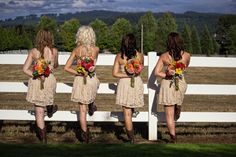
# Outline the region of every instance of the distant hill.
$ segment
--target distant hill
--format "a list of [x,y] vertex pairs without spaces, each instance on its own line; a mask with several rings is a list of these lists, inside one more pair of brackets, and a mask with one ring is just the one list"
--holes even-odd
[[[110,26],[115,22],[117,18],[124,18],[128,20],[133,24],[139,23],[138,22],[139,18],[147,12],[138,12],[134,13],[128,12],[124,12],[102,11],[98,11],[94,10],[96,11],[80,12],[73,13],[59,14],[43,14],[50,17],[54,19],[59,23],[57,24],[62,24],[63,22],[72,18],[76,18],[79,19],[80,23],[85,25],[89,23],[97,18],[104,21],[106,23]],[[184,23],[188,23],[191,26],[195,25],[199,31],[203,30],[204,25],[207,25],[209,29],[212,33],[216,31],[215,30],[217,25],[218,18],[224,14],[212,13],[204,13],[190,12],[186,12],[182,14],[171,13],[175,18],[178,25],[178,28],[180,32],[183,28]],[[21,16],[17,17],[14,19],[8,19],[0,21],[0,26],[6,27],[10,26],[23,25],[36,25],[40,18],[36,15],[30,15],[28,16]],[[157,19],[161,17],[164,13],[153,13],[154,15]]]

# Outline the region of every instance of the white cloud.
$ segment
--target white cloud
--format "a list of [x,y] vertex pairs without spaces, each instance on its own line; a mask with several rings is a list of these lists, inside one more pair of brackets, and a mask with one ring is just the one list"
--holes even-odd
[[83,1],[85,0],[73,0],[72,5],[72,7],[79,8],[83,8],[87,6],[86,2]]
[[5,1],[1,1],[1,3],[5,3],[7,6],[12,7],[35,7],[42,6],[45,2],[45,0],[3,0]]

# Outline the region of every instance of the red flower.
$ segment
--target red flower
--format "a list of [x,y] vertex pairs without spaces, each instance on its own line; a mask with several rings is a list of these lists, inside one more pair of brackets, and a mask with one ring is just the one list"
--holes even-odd
[[45,77],[48,77],[50,74],[50,70],[48,66],[47,66],[44,73]]

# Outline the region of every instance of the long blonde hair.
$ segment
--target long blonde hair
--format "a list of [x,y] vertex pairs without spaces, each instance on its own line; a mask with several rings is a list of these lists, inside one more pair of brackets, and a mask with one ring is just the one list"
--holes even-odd
[[81,26],[78,30],[76,34],[76,42],[77,46],[83,45],[84,46],[95,46],[96,42],[96,36],[94,31],[92,27],[88,26]]
[[35,42],[37,50],[41,53],[41,57],[44,58],[44,49],[46,46],[50,48],[52,50],[54,46],[54,37],[53,35],[49,30],[45,29],[40,29],[37,34],[36,36],[36,40]]

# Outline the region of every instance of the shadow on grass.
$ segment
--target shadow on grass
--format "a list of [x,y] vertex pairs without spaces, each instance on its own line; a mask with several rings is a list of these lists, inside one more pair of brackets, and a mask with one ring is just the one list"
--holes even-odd
[[143,157],[158,156],[166,156],[197,157],[202,156],[206,157],[211,156],[218,157],[223,156],[232,157],[236,155],[236,144],[229,145],[219,144],[180,144],[176,145],[172,144],[141,144],[137,145],[123,144],[85,144],[79,145],[73,144],[57,144],[53,145],[31,144],[8,144],[0,143],[0,147],[1,157],[22,157],[20,156],[29,157],[47,157],[51,156],[60,157],[72,157],[77,156],[75,157],[82,156],[91,157],[95,156],[98,157],[107,157],[105,156],[114,157],[132,157],[139,156]]

